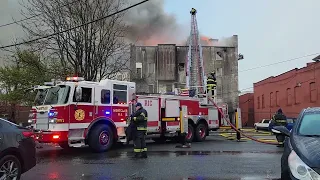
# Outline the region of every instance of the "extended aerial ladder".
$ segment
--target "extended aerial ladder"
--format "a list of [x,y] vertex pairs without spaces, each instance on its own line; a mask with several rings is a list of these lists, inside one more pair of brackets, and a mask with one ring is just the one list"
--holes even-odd
[[[216,98],[212,96],[210,96],[206,88],[206,78],[204,70],[203,60],[202,53],[202,47],[200,42],[200,38],[198,28],[196,17],[196,13],[197,13],[196,9],[192,8],[190,12],[191,16],[191,27],[190,36],[188,40],[189,47],[188,48],[188,52],[186,60],[186,89],[183,91],[188,91],[188,95],[190,96],[197,97],[201,99],[201,104],[207,104],[209,103],[208,98],[212,98],[216,102]],[[214,89],[214,96],[216,96],[216,89]]]

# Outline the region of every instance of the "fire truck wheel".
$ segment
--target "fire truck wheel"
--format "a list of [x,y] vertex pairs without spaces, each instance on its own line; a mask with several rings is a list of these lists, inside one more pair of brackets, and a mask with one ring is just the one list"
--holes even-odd
[[206,137],[206,133],[207,129],[206,125],[202,123],[201,123],[197,125],[195,132],[195,137],[196,141],[200,142],[205,141]]
[[111,128],[107,125],[105,125],[99,124],[98,126],[94,127],[91,132],[88,141],[89,139],[88,143],[90,147],[91,148],[96,152],[101,152],[109,150],[112,147],[114,140],[113,132]]
[[191,143],[193,141],[194,137],[194,128],[190,123],[188,126],[188,133],[186,137],[186,142]]

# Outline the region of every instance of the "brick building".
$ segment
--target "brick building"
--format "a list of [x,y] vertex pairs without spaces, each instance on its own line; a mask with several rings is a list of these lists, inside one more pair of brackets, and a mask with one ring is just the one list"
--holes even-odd
[[252,92],[246,92],[239,96],[239,106],[241,110],[241,115],[242,125],[245,126],[249,126],[253,127],[254,123],[254,93]]
[[300,111],[304,108],[316,106],[320,106],[320,102],[318,89],[320,89],[320,63],[317,61],[318,57],[312,60],[316,61],[308,64],[304,67],[300,69],[296,68],[284,73],[274,77],[273,76],[258,82],[254,84],[254,114],[255,122],[257,122],[264,118],[271,118],[272,115],[277,109],[282,108],[283,112],[289,117],[297,117]]

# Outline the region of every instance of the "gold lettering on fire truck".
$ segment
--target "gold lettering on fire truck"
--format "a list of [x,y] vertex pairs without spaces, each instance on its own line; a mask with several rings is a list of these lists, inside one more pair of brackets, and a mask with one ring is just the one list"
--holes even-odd
[[81,109],[77,109],[79,110],[76,110],[74,115],[75,119],[75,120],[80,121],[84,120],[85,116],[85,111]]
[[48,110],[48,107],[45,106],[41,106],[37,108],[38,110],[43,111],[44,110]]
[[113,109],[113,112],[118,114],[116,115],[118,116],[126,116],[127,112],[127,109]]

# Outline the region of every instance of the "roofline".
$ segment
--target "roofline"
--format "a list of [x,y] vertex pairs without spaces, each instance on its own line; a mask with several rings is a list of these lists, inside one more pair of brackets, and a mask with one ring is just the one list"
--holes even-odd
[[254,88],[257,84],[258,85],[261,83],[270,79],[273,79],[284,75],[291,72],[295,71],[295,72],[303,70],[310,67],[310,65],[315,64],[316,64],[320,61],[315,61],[317,62],[312,62],[306,63],[306,65],[304,67],[291,69],[291,70],[284,72],[276,76],[271,76],[262,80],[258,81],[254,83],[253,84]]

